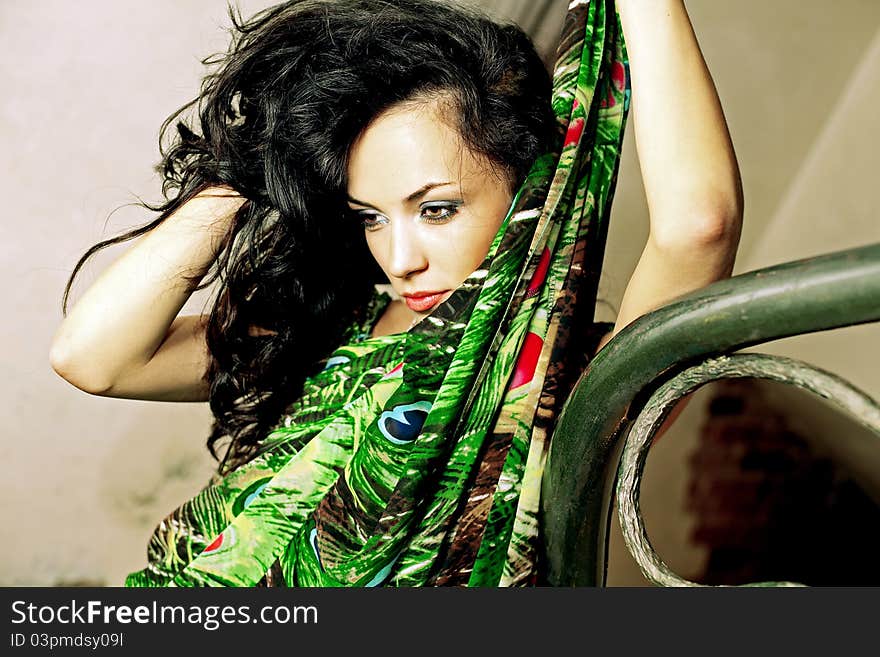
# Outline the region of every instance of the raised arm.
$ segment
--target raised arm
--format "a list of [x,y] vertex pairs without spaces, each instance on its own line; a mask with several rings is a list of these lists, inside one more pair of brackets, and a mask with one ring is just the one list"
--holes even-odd
[[209,362],[202,316],[177,316],[192,292],[183,275],[203,277],[216,257],[218,247],[243,199],[229,190],[215,188],[206,190],[185,203],[155,228],[141,237],[100,275],[69,312],[57,330],[51,346],[50,363],[60,376],[78,388],[95,395],[165,401],[203,401],[208,399],[208,388],[203,378]]
[[739,169],[717,92],[693,31],[683,0],[616,0],[629,56],[632,90],[632,118],[650,218],[650,229],[647,243],[625,291],[613,333],[606,336],[601,345],[634,320],[674,298],[731,275],[741,232],[743,199]]
[[[598,350],[632,321],[679,296],[731,275],[740,238],[743,212],[743,193],[738,165],[720,101],[694,32],[683,0],[616,0],[630,62],[632,93],[632,117],[638,155],[650,217],[649,237],[624,293],[614,329],[599,342]],[[683,398],[654,436],[658,439],[681,413],[691,396]]]

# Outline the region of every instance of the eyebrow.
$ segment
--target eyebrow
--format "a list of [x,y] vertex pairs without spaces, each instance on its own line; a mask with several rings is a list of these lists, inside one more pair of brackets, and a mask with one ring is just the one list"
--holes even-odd
[[[455,184],[452,182],[446,181],[448,182],[434,182],[428,183],[423,186],[406,197],[404,201],[408,203],[416,201],[434,188]],[[348,196],[348,202],[367,207],[374,207],[368,203],[363,202]]]

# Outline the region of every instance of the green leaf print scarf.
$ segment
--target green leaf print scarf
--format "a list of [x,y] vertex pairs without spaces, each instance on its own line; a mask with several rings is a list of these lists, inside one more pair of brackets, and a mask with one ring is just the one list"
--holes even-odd
[[552,102],[565,136],[558,152],[539,157],[515,197],[482,265],[443,303],[406,333],[370,338],[370,326],[391,298],[378,290],[370,304],[367,321],[350,327],[343,345],[324,361],[324,370],[307,380],[304,392],[265,439],[256,458],[213,481],[161,522],[149,540],[147,568],[127,575],[125,586],[500,586],[541,584],[541,565],[538,514],[541,473],[555,417],[595,348],[593,313],[629,101],[629,80],[625,47],[612,1],[583,0],[571,2],[558,47]]

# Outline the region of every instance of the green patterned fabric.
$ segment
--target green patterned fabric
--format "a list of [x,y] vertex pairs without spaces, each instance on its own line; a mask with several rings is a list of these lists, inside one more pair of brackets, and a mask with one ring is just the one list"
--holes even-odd
[[558,152],[540,157],[515,197],[482,265],[442,304],[406,333],[370,338],[370,328],[391,298],[377,290],[365,321],[351,325],[344,345],[324,361],[324,370],[307,381],[305,391],[266,438],[257,457],[228,474],[215,476],[206,488],[159,523],[148,545],[148,567],[127,576],[125,586],[496,586],[540,584],[539,490],[544,460],[555,417],[595,346],[593,311],[629,101],[629,75],[619,22],[610,0],[572,2],[562,32],[554,76],[553,107],[566,136]]

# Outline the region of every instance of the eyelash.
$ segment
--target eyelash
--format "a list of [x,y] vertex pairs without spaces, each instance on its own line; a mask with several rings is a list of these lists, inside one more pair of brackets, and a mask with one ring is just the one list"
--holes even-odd
[[[434,224],[442,224],[447,222],[459,212],[460,203],[453,203],[445,202],[443,203],[427,204],[421,207],[421,216],[424,221]],[[354,215],[360,220],[366,230],[376,230],[380,226],[387,222],[387,218],[378,213],[363,211],[353,211]],[[443,215],[435,217],[426,216],[424,212],[432,210],[443,210]],[[379,222],[378,218],[384,220]]]
[[[422,218],[432,223],[443,223],[449,220],[458,212],[460,204],[454,203],[443,203],[441,204],[434,204],[422,206],[420,209]],[[427,210],[443,210],[444,212],[440,217],[428,217],[423,213]]]

